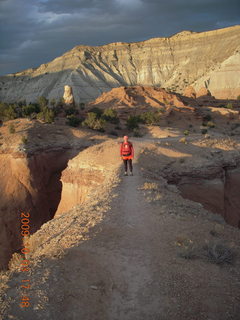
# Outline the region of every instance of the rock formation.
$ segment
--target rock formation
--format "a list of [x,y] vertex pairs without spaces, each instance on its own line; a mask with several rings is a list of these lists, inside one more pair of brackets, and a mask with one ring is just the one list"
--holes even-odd
[[197,96],[197,98],[202,97],[211,97],[211,93],[207,88],[203,87],[197,92],[196,98]]
[[189,86],[185,88],[183,95],[190,98],[196,98],[196,92],[193,86]]
[[111,107],[126,106],[130,108],[135,107],[147,107],[158,108],[162,107],[166,105],[180,107],[178,108],[186,107],[180,95],[168,92],[164,89],[156,87],[140,86],[131,86],[129,87],[125,87],[115,88],[108,92],[104,93],[95,100],[89,103],[89,107],[109,108]]
[[187,86],[192,85],[198,90],[202,87],[207,87],[216,98],[236,98],[240,93],[240,55],[239,51],[240,41],[240,25],[228,28],[199,33],[194,33],[185,31],[168,38],[157,38],[135,43],[114,43],[98,47],[78,46],[52,61],[34,69],[28,69],[24,71],[0,77],[0,101],[14,101],[26,99],[28,103],[35,100],[40,96],[45,96],[49,99],[55,98],[60,99],[63,95],[63,82],[73,87],[75,102],[88,102],[94,99],[104,92],[110,90],[114,87],[136,85],[146,85],[163,87],[182,93]]
[[[85,139],[85,134],[83,134],[84,138],[75,138],[71,133],[68,138],[65,131],[60,127],[57,138],[55,135],[57,128],[52,126],[44,125],[40,123],[28,122],[25,118],[24,120],[13,122],[20,133],[25,131],[24,126],[26,123],[29,127],[28,132],[28,144],[23,148],[17,140],[21,140],[17,131],[14,135],[9,136],[6,131],[7,126],[2,127],[0,134],[1,138],[0,159],[0,229],[0,270],[7,268],[8,262],[13,252],[21,249],[20,220],[20,213],[28,211],[30,214],[30,229],[31,233],[39,229],[43,223],[53,218],[58,206],[61,196],[62,185],[60,181],[61,171],[66,168],[68,160],[91,143]],[[77,144],[73,151],[73,147],[74,140]]]
[[65,85],[64,88],[64,93],[63,97],[65,104],[69,105],[73,105],[74,103],[74,98],[71,86],[67,85]]
[[[168,181],[169,184],[174,184],[178,186],[181,195],[186,198],[202,204],[204,208],[214,213],[221,215],[228,224],[240,228],[240,199],[238,191],[240,187],[240,159],[238,147],[227,139],[221,142],[210,138],[194,144],[195,148],[191,150],[190,145],[182,146],[179,148],[173,148],[174,152],[172,156],[184,158],[182,165],[178,164],[182,162],[173,161],[172,165],[166,166],[167,160],[163,158],[166,151],[164,146],[155,147],[154,151],[147,153],[142,156],[142,161],[150,162],[148,170],[156,175],[157,172]],[[206,154],[210,154],[212,157],[206,157]],[[208,143],[212,147],[208,148]]]

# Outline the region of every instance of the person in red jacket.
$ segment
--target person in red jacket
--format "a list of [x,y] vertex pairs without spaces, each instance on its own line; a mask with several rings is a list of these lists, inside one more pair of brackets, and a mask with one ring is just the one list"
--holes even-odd
[[134,157],[134,151],[133,144],[128,140],[128,136],[124,136],[124,141],[121,143],[120,148],[120,155],[123,160],[124,164],[125,173],[124,174],[126,177],[128,174],[128,167],[129,165],[130,175],[133,175],[133,169],[132,160]]

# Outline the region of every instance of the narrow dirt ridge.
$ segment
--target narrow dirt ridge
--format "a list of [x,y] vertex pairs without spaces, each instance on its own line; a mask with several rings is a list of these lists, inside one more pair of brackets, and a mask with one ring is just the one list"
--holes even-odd
[[[143,183],[139,170],[139,166],[136,162],[134,165],[134,176],[124,177],[119,187],[119,195],[113,203],[114,213],[113,219],[116,225],[120,226],[121,238],[116,239],[115,248],[109,252],[108,257],[113,263],[113,272],[112,276],[114,279],[116,288],[112,293],[111,299],[108,312],[109,319],[145,319],[151,315],[156,316],[159,312],[161,308],[161,302],[158,295],[153,296],[151,286],[154,281],[152,272],[153,264],[152,254],[154,249],[153,244],[153,240],[159,232],[154,226],[154,221],[152,217],[151,209],[143,197],[139,189]],[[139,151],[139,145],[134,147]],[[145,299],[151,296],[153,300]]]

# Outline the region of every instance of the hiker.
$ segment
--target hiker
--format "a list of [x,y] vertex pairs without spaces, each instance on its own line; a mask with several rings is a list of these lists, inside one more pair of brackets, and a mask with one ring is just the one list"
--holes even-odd
[[134,149],[132,143],[128,140],[128,136],[124,136],[124,141],[121,143],[120,148],[120,155],[123,160],[124,164],[125,173],[124,174],[126,177],[128,174],[128,165],[129,167],[131,177],[133,175],[133,171],[132,160],[134,156]]

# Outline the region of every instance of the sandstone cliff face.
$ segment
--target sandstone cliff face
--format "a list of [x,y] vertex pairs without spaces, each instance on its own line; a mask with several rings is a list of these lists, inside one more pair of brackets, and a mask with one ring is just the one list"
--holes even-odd
[[1,88],[0,93],[0,100],[7,101],[13,101],[25,99],[29,102],[42,95],[50,98],[62,98],[64,85],[69,85],[73,88],[73,92],[76,102],[93,100],[103,92],[108,91],[114,87],[134,85],[151,85],[169,88],[180,93],[189,85],[193,84],[199,89],[205,85],[216,98],[236,98],[240,93],[239,79],[240,69],[239,49],[240,43],[240,26],[227,28],[213,31],[199,33],[183,32],[168,38],[158,38],[136,43],[114,43],[98,47],[78,46],[58,58],[35,69],[30,69],[7,76],[0,77]]
[[62,150],[57,151],[44,152],[28,157],[22,154],[1,154],[0,157],[1,170],[0,175],[0,223],[1,227],[0,240],[0,269],[6,268],[12,253],[21,248],[20,221],[20,216],[21,212],[30,212],[30,229],[31,233],[39,229],[41,225],[52,218],[57,208],[61,195],[62,186],[60,180],[61,171],[65,168],[69,157],[69,152]]
[[[92,143],[90,139],[91,135],[89,132],[85,132],[68,129],[61,126],[47,125],[25,119],[11,121],[16,130],[15,134],[9,134],[7,129],[9,124],[4,124],[0,129],[0,135],[1,139],[0,148],[0,226],[0,270],[7,268],[9,260],[12,254],[22,248],[20,229],[20,216],[21,212],[30,212],[30,232],[34,233],[48,220],[52,219],[58,207],[61,198],[62,184],[60,180],[62,171],[66,168],[69,160]],[[26,136],[28,141],[23,147],[20,143],[22,133]]]
[[[119,149],[118,142],[114,141],[109,141],[99,145],[91,147],[85,150],[73,159],[69,161],[67,168],[63,172],[61,176],[62,188],[62,196],[55,216],[57,216],[72,209],[74,206],[83,204],[87,201],[94,200],[93,194],[103,186],[108,184],[109,179],[111,179],[111,173],[113,168],[115,169],[120,165],[119,156]],[[92,195],[91,200],[89,197],[90,193]]]
[[205,83],[205,87],[208,88],[212,95],[220,99],[233,98],[237,98],[240,94],[240,47],[237,48],[233,55],[232,55],[221,63],[217,64],[214,69],[199,79],[194,83],[196,89],[200,89]]
[[[204,208],[214,213],[221,215],[227,223],[235,227],[240,227],[240,199],[239,195],[240,181],[240,164],[239,143],[232,142],[230,139],[220,141],[213,139],[203,139],[191,144],[189,140],[186,145],[180,145],[180,142],[172,142],[165,147],[163,142],[158,145],[150,148],[150,152],[143,153],[141,156],[141,163],[149,161],[149,164],[145,165],[151,174],[154,174],[155,178],[164,177],[170,185],[175,184],[178,188],[182,197],[189,199],[202,204]],[[168,161],[171,156],[171,162]]]

